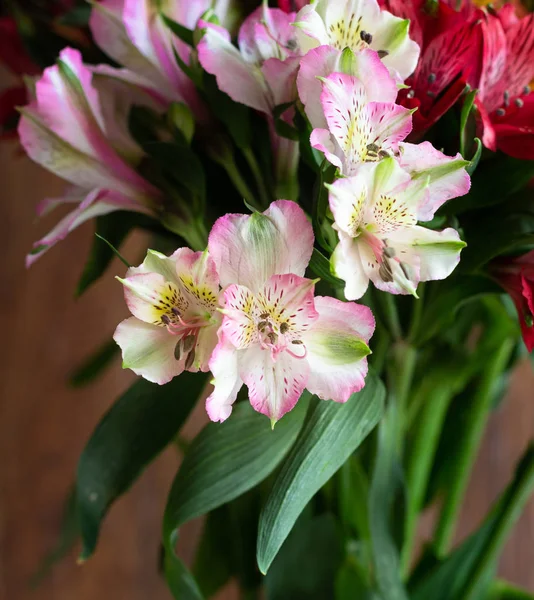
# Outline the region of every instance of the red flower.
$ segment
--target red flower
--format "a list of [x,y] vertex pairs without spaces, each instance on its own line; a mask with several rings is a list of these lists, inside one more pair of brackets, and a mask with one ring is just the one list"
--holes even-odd
[[294,12],[300,10],[304,6],[310,2],[307,0],[278,0],[278,7],[287,13]]
[[534,79],[534,13],[518,19],[512,5],[506,5],[498,11],[490,10],[484,14],[483,30],[484,38],[484,54],[483,69],[478,87],[480,91],[477,103],[480,112],[483,131],[482,140],[485,146],[493,150],[499,149],[515,158],[534,159],[534,95],[530,93],[529,83]]
[[421,56],[416,71],[406,82],[409,88],[401,91],[399,95],[399,103],[408,108],[418,108],[413,117],[413,133],[416,137],[425,131],[442,117],[458,100],[468,85],[478,81],[480,77],[482,58],[482,31],[477,9],[466,3],[459,11],[454,10],[446,0],[440,0],[432,13],[427,10],[428,3],[424,0],[405,2],[401,0],[382,0],[383,7],[398,16],[410,19],[410,36],[421,46]]
[[534,250],[524,255],[513,259],[499,259],[492,264],[491,271],[495,278],[511,297],[515,305],[518,312],[524,343],[530,353],[534,348]]

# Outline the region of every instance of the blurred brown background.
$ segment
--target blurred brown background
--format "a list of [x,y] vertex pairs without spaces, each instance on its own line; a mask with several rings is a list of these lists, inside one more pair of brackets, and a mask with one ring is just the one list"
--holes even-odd
[[[111,335],[117,323],[127,315],[120,286],[112,277],[125,271],[120,261],[113,264],[108,276],[76,302],[72,296],[92,239],[92,225],[86,225],[50,252],[29,271],[24,269],[24,257],[33,242],[56,222],[55,214],[35,225],[34,208],[42,197],[59,194],[63,184],[18,153],[15,142],[0,143],[0,237],[4,250],[0,295],[0,329],[2,337],[2,374],[0,382],[0,598],[8,600],[88,600],[101,599],[162,600],[171,598],[156,572],[161,517],[167,493],[178,463],[178,456],[172,449],[164,453],[146,472],[127,495],[114,505],[105,523],[96,555],[82,567],[75,565],[76,552],[55,567],[38,589],[32,591],[27,584],[45,554],[55,545],[63,503],[73,479],[78,457],[89,435],[109,405],[132,382],[132,374],[122,371],[118,360],[99,381],[81,390],[68,389],[67,378],[72,369]],[[464,507],[459,538],[473,529],[511,476],[513,467],[534,434],[534,374],[526,362],[518,368],[504,405],[492,417]],[[500,565],[500,574],[534,592],[534,500],[516,527]],[[195,523],[182,534],[182,555],[190,560],[198,527]],[[205,418],[201,406],[188,425],[190,433],[198,429]],[[125,249],[126,256],[136,256],[134,238]],[[219,598],[235,598],[230,589]]]

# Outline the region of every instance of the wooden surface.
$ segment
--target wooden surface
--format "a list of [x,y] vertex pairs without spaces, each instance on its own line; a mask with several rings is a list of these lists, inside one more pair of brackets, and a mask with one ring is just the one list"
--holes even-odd
[[[34,226],[34,207],[43,196],[58,194],[63,185],[24,158],[14,158],[15,144],[0,144],[0,238],[3,250],[0,295],[0,330],[2,334],[0,422],[0,598],[10,600],[95,600],[161,600],[170,598],[156,571],[160,525],[165,498],[179,459],[169,450],[146,471],[131,491],[113,507],[104,525],[96,555],[82,567],[76,566],[74,554],[57,566],[36,591],[29,590],[28,583],[44,554],[54,546],[65,495],[72,481],[77,459],[89,435],[109,404],[134,378],[121,370],[118,361],[99,382],[79,391],[67,388],[66,381],[69,371],[102,342],[127,313],[119,284],[111,276],[125,272],[122,264],[114,263],[107,277],[76,302],[72,297],[91,239],[91,226],[84,226],[39,261],[29,272],[24,269],[24,256],[33,242],[55,222],[54,216]],[[523,363],[516,374],[505,404],[492,418],[464,508],[461,525],[461,535],[473,529],[511,475],[513,466],[534,433],[534,378],[529,365]],[[502,575],[534,591],[534,503],[530,503],[507,547],[500,569]],[[182,535],[182,554],[190,559],[196,525]],[[204,418],[201,407],[188,428],[196,431]],[[125,255],[136,247],[133,239]],[[230,592],[220,598],[234,598]]]

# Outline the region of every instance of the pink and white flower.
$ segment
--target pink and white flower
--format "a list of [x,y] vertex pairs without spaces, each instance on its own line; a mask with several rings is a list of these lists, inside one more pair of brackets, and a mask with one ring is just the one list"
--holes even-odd
[[229,32],[222,27],[211,23],[205,23],[206,30],[204,36],[198,45],[198,54],[200,63],[205,70],[216,77],[218,87],[235,101],[246,105],[270,116],[277,105],[288,103],[296,99],[296,89],[295,82],[300,54],[296,38],[296,31],[291,25],[295,13],[287,14],[279,9],[269,9],[264,6],[257,9],[245,20],[239,32],[238,39],[239,49],[232,44]]
[[355,53],[348,49],[342,51],[330,46],[321,46],[308,52],[301,60],[297,81],[298,93],[312,128],[327,129],[328,125],[321,101],[321,97],[324,85],[322,80],[327,78],[335,73],[340,73],[357,78],[364,87],[367,102],[395,103],[398,92],[397,83],[374,50],[368,49]]
[[[334,73],[323,80],[323,89],[321,95],[321,101],[328,129],[317,128],[312,132],[310,140],[312,146],[324,153],[327,160],[339,168],[342,174],[351,176],[362,162],[377,161],[398,152],[398,145],[410,133],[412,125],[411,111],[392,102],[370,101],[365,83],[356,77],[339,73]],[[373,98],[377,92],[373,92]]]
[[422,281],[445,279],[451,273],[459,261],[461,249],[466,245],[452,227],[439,232],[419,226],[418,221],[429,221],[446,198],[464,194],[468,191],[463,178],[441,175],[439,166],[422,170],[420,176],[409,173],[400,167],[395,158],[384,158],[381,162],[361,164],[353,170],[353,176],[340,179],[329,186],[329,204],[335,220],[334,227],[338,232],[339,242],[332,256],[332,266],[337,276],[346,282],[345,295],[348,299],[358,299],[364,294],[371,280],[378,289],[395,294],[416,294],[417,284]]
[[149,249],[146,260],[138,267],[129,269],[124,279],[118,278],[124,286],[125,299],[133,316],[120,323],[115,332],[114,339],[121,348],[123,357],[123,368],[129,368],[149,381],[163,385],[185,370],[193,372],[208,371],[208,363],[217,341],[217,331],[221,322],[221,316],[218,310],[219,281],[214,262],[207,252],[194,252],[187,248],[181,248],[169,257]]
[[31,264],[49,248],[86,220],[117,210],[129,210],[149,214],[158,208],[160,192],[136,172],[135,168],[143,156],[143,152],[130,136],[127,125],[129,108],[134,104],[153,106],[153,100],[141,90],[119,80],[102,75],[97,75],[84,65],[79,51],[67,48],[61,52],[57,65],[47,68],[36,85],[35,99],[21,110],[22,116],[18,130],[22,145],[32,160],[76,186],[61,199],[46,199],[37,210],[41,216],[64,202],[75,207],[49,234],[35,244],[35,250],[27,257],[27,265]]
[[[175,57],[175,52],[186,64],[190,64],[191,56],[191,48],[173,34],[163,20],[162,14],[187,28],[194,29],[201,15],[211,7],[212,2],[207,0],[103,0],[93,3],[90,26],[94,38],[99,47],[111,58],[124,67],[121,71],[113,70],[114,75],[146,88],[157,97],[167,102],[182,102],[188,105],[199,119],[205,118],[205,108],[197,93],[193,83],[180,67]],[[108,72],[108,66],[99,66],[100,71]]]
[[363,387],[367,368],[368,343],[376,325],[368,307],[324,297],[314,298],[314,281],[303,277],[313,249],[313,231],[302,210],[294,203],[281,200],[273,203],[267,211],[250,215],[226,215],[215,223],[209,238],[209,250],[216,264],[224,290],[222,311],[224,315],[218,343],[210,362],[215,387],[206,404],[209,417],[215,421],[223,421],[229,417],[239,389],[245,384],[248,388],[250,401],[254,409],[270,417],[273,423],[294,407],[305,388],[322,398],[343,402]]
[[316,0],[309,5],[302,8],[297,15],[295,25],[299,32],[299,42],[303,53],[318,46],[327,45],[343,50],[347,47],[356,53],[370,47],[377,52],[392,73],[404,80],[415,70],[419,55],[419,46],[409,36],[409,21],[401,19],[380,8],[376,0]]

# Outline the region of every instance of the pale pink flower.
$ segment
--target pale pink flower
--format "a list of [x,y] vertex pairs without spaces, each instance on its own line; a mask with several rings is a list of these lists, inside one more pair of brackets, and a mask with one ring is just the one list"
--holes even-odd
[[128,129],[128,112],[133,103],[153,107],[153,100],[141,90],[111,77],[95,74],[83,64],[79,51],[67,48],[61,52],[58,64],[47,69],[36,83],[35,98],[29,105],[21,109],[22,115],[19,126],[19,138],[28,154],[34,161],[76,186],[61,199],[46,199],[37,210],[40,215],[47,213],[61,203],[72,204],[74,209],[47,235],[35,244],[35,250],[27,257],[27,265],[31,264],[49,248],[86,220],[117,210],[127,210],[150,213],[158,207],[160,193],[136,172],[135,168],[143,156],[143,152],[130,136]]
[[193,372],[208,371],[208,363],[217,341],[217,332],[222,318],[218,310],[219,280],[214,263],[207,252],[194,252],[187,248],[179,248],[170,258],[150,249],[143,264],[135,268],[130,268],[124,279],[118,278],[124,286],[125,299],[133,316],[119,324],[114,335],[115,340],[122,350],[124,368],[129,368],[149,381],[163,385],[185,370]]
[[[317,128],[312,132],[310,140],[311,145],[324,153],[329,162],[338,167],[343,175],[352,175],[360,163],[368,161],[377,161],[398,152],[398,145],[410,133],[412,125],[411,111],[390,101],[371,101],[365,83],[356,77],[339,73],[334,73],[323,80],[323,89],[321,95],[321,102],[328,129]],[[372,91],[372,97],[376,97],[380,94],[378,89]],[[386,91],[385,97],[389,99]]]
[[[191,58],[191,48],[171,32],[163,20],[162,14],[190,29],[194,29],[201,15],[212,6],[211,0],[167,0],[163,2],[156,0],[103,0],[93,4],[90,26],[95,41],[104,52],[125,68],[119,71],[114,70],[114,75],[149,89],[155,96],[169,102],[182,102],[188,105],[199,119],[205,118],[205,108],[198,95],[192,81],[184,72],[176,60],[175,54],[189,66]],[[101,66],[100,70],[107,72],[109,67]]]
[[211,23],[205,23],[205,34],[198,46],[199,61],[205,70],[216,77],[219,88],[234,100],[271,116],[274,107],[296,100],[296,87],[295,83],[300,53],[297,45],[295,29],[291,26],[295,13],[287,14],[279,9],[269,9],[264,6],[257,9],[245,20],[239,32],[238,40],[239,48],[233,46],[229,32],[222,27]]
[[[364,294],[371,280],[378,289],[395,294],[416,294],[417,285],[421,281],[445,279],[451,273],[459,261],[461,249],[466,245],[453,228],[435,231],[419,226],[418,221],[429,221],[439,206],[448,198],[466,194],[469,188],[469,178],[464,170],[465,162],[459,165],[456,158],[443,163],[441,157],[431,155],[426,165],[422,163],[420,172],[410,173],[403,169],[393,157],[385,158],[377,163],[364,163],[355,168],[351,177],[339,179],[329,186],[329,204],[335,220],[334,227],[338,232],[339,240],[331,259],[335,274],[346,282],[345,295],[348,299],[358,299]],[[460,176],[454,173],[459,170],[465,173]],[[409,147],[408,154],[413,150]]]
[[367,368],[368,343],[374,329],[374,319],[368,307],[324,297],[314,298],[314,281],[303,277],[313,249],[313,231],[302,210],[294,202],[276,201],[266,212],[249,215],[226,215],[215,223],[209,238],[209,251],[215,262],[223,289],[223,322],[210,364],[215,386],[206,403],[208,414],[213,421],[224,421],[230,414],[239,389],[245,384],[248,388],[250,401],[254,409],[270,417],[273,423],[294,407],[305,388],[322,398],[343,402],[363,387]]
[[419,55],[419,45],[409,38],[409,21],[401,19],[380,8],[376,0],[316,0],[309,5],[304,7],[298,12],[295,23],[299,33],[298,39],[304,53],[313,48],[323,45],[332,46],[339,50],[350,49],[356,53],[367,48],[377,51],[384,63],[392,73],[404,80],[415,70]]
[[328,125],[321,101],[321,97],[323,90],[323,80],[336,73],[340,73],[358,78],[365,91],[365,98],[367,102],[395,103],[398,92],[397,83],[382,62],[376,52],[370,49],[365,49],[356,53],[347,50],[342,51],[330,46],[321,46],[308,52],[301,60],[297,81],[299,97],[303,104],[312,128],[327,129]]

